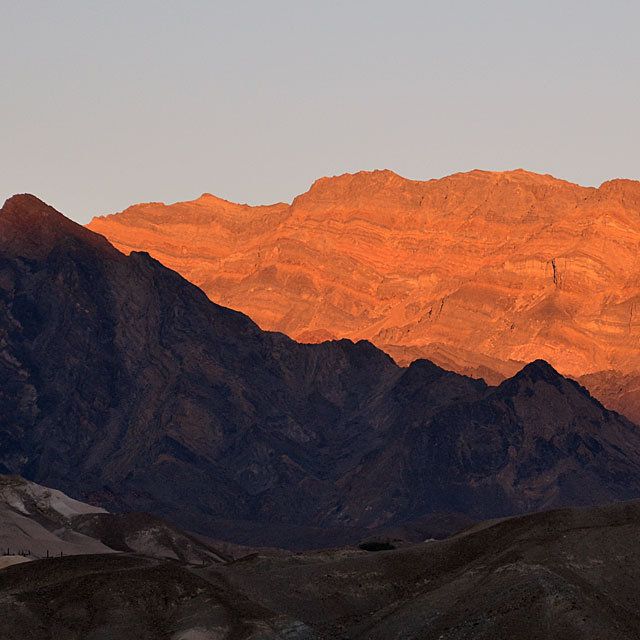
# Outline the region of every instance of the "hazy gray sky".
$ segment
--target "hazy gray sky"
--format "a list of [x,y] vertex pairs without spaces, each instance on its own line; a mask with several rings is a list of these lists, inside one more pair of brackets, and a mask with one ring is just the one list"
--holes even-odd
[[425,179],[477,168],[500,170],[521,167],[592,186],[614,177],[640,178],[640,3],[636,1],[457,0],[439,1],[289,0],[179,1],[143,0],[3,0],[0,21],[0,201],[17,192],[32,192],[74,219],[85,223],[94,215],[116,211],[136,202],[189,200],[207,191],[233,201],[260,204],[290,200],[320,176],[387,167],[408,178]]

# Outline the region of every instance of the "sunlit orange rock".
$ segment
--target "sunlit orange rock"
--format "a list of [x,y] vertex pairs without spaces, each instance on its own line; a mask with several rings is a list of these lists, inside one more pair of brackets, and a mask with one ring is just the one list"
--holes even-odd
[[94,219],[88,227],[106,236],[119,250],[144,250],[204,289],[213,301],[247,313],[264,329],[281,331],[304,342],[334,338],[367,338],[403,363],[426,356],[443,366],[495,382],[519,369],[522,364],[542,357],[562,373],[576,377],[594,373],[584,381],[606,398],[606,403],[640,421],[640,396],[634,380],[640,369],[640,181],[613,180],[596,189],[583,187],[548,176],[518,170],[506,172],[475,171],[423,182],[405,179],[387,170],[321,179],[291,203],[260,207],[233,204],[207,194],[194,201],[168,205],[153,203],[133,206],[120,213]]

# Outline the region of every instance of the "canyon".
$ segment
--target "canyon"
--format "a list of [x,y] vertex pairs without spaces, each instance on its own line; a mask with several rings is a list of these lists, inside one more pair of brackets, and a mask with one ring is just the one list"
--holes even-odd
[[524,171],[492,172],[478,170],[427,181],[406,180],[390,171],[363,172],[320,179],[290,204],[251,207],[227,202],[208,193],[191,202],[137,204],[120,213],[95,218],[88,226],[126,253],[142,249],[204,290],[212,301],[248,314],[262,329],[282,332],[303,343],[343,338],[368,340],[391,355],[400,365],[425,357],[446,368],[497,384],[534,359],[544,359],[561,373],[579,380],[608,406],[640,422],[640,263],[636,260],[640,238],[640,182],[620,179],[603,183],[599,188],[583,187],[546,175]]

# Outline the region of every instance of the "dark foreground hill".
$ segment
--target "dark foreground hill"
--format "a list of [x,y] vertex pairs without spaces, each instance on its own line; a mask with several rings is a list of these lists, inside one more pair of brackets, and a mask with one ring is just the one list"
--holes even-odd
[[599,405],[581,386],[562,377],[546,363],[537,360],[497,387],[446,371],[423,359],[404,369],[367,342],[334,341],[316,345],[297,344],[282,334],[262,332],[248,317],[210,302],[203,292],[143,253],[121,254],[102,237],[74,224],[33,196],[15,196],[0,210],[0,472],[18,474],[111,509],[150,511],[200,533],[249,544],[307,548],[358,540],[369,531],[411,522],[428,514],[454,512],[477,518],[507,515],[555,506],[613,501],[640,496],[640,437],[636,425]]
[[425,640],[592,640],[631,640],[640,637],[640,560],[637,549],[640,536],[640,501],[608,506],[564,509],[484,523],[448,539],[375,554],[355,549],[339,549],[271,557],[255,554],[231,563],[197,567],[130,554],[64,557],[14,566],[0,571],[0,637],[10,640],[99,638],[109,640],[119,638],[201,640],[209,639],[370,640],[420,639]]

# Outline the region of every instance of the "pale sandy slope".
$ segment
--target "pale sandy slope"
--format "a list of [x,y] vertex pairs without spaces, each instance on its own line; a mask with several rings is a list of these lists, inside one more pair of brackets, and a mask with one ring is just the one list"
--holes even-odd
[[49,555],[70,555],[92,553],[110,553],[114,551],[94,538],[75,532],[71,526],[72,519],[77,515],[93,513],[107,513],[104,509],[83,503],[73,499],[60,492],[25,480],[17,476],[0,476],[0,553],[13,555],[29,551],[28,557],[32,559],[45,557]]

